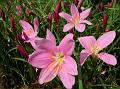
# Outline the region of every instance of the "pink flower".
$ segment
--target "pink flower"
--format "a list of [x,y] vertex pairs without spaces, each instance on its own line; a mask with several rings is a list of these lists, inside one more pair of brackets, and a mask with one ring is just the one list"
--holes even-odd
[[67,89],[71,89],[75,82],[75,78],[74,76],[78,74],[77,67],[77,65],[75,61],[71,56],[74,49],[75,43],[74,45],[73,34],[69,33],[71,34],[66,35],[58,46],[56,46],[56,43],[54,35],[48,30],[47,29],[47,34],[46,39],[43,39],[35,42],[37,43],[35,44],[39,45],[38,49],[35,50],[29,57],[29,63],[33,66],[37,68],[42,68],[39,78],[39,83],[42,84],[48,82],[52,80],[58,75],[58,77],[59,77],[63,84]]
[[113,55],[103,52],[99,53],[101,50],[105,48],[112,43],[115,38],[116,34],[115,31],[110,31],[103,34],[103,35],[96,40],[93,36],[87,36],[78,38],[78,39],[81,44],[85,49],[82,50],[80,54],[80,64],[83,65],[88,56],[91,55],[95,57],[97,57],[106,63],[112,65],[116,65],[117,61],[115,57]]
[[88,16],[90,12],[91,9],[89,9],[85,10],[80,13],[79,13],[77,8],[73,3],[71,6],[71,12],[72,16],[64,12],[60,12],[59,15],[65,19],[66,19],[68,23],[64,26],[63,31],[66,32],[70,30],[71,30],[74,26],[76,30],[80,32],[83,32],[85,29],[85,24],[83,23],[87,23],[88,25],[92,25],[92,23],[87,20],[85,20]]
[[37,32],[38,34],[37,30],[39,25],[38,19],[36,17],[34,20],[34,30],[33,28],[29,23],[23,20],[20,20],[20,23],[23,28],[23,30],[22,35],[21,35],[23,39],[27,42],[30,42],[34,49],[36,49],[35,39],[36,40],[40,39],[41,38],[37,37]]

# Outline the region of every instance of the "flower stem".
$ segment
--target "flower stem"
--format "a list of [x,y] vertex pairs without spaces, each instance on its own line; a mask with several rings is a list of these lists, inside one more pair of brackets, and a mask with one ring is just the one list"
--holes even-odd
[[79,89],[83,89],[82,81],[81,68],[80,64],[78,64],[78,81]]

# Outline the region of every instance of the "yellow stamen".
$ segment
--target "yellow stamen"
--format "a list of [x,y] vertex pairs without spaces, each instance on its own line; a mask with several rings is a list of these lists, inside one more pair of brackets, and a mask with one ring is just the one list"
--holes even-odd
[[76,16],[72,18],[71,23],[75,25],[79,23],[80,21],[81,20],[79,15],[76,15]]
[[50,57],[56,65],[57,66],[61,67],[61,65],[64,60],[64,54],[60,52],[57,53],[53,56]]
[[101,49],[96,42],[96,45],[93,47],[91,47],[91,50],[94,56],[95,56],[99,53]]
[[33,34],[33,29],[30,28],[27,32],[26,34],[29,36],[31,36],[32,32]]
[[50,79],[45,82],[47,82],[51,81],[58,73],[61,68],[62,63],[64,60],[64,54],[59,52],[57,53],[53,56],[50,56],[50,57],[53,61],[53,62],[50,66],[50,68],[54,68],[53,72],[54,70],[54,73]]

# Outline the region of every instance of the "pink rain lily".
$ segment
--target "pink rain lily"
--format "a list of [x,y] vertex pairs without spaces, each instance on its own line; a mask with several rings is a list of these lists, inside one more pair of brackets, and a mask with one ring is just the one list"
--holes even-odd
[[33,28],[29,23],[23,20],[20,20],[20,23],[23,28],[23,30],[22,35],[21,35],[23,39],[27,42],[30,42],[34,49],[36,49],[35,39],[36,40],[40,39],[41,38],[37,37],[37,32],[38,34],[37,30],[39,25],[38,19],[36,17],[34,20],[34,30]]
[[47,29],[47,34],[46,39],[43,39],[35,42],[37,43],[35,44],[39,45],[38,49],[35,50],[29,57],[29,63],[33,66],[37,68],[42,68],[41,73],[40,71],[39,82],[41,84],[46,83],[52,80],[58,75],[58,76],[62,82],[64,86],[68,89],[72,89],[72,85],[73,86],[75,82],[75,78],[74,76],[78,74],[77,67],[77,65],[75,61],[71,56],[75,46],[73,38],[73,34],[71,33],[65,36],[61,42],[57,47],[56,44],[56,43],[54,35],[48,30]]
[[78,38],[78,39],[81,44],[85,49],[82,50],[80,54],[80,64],[83,65],[89,55],[92,55],[93,57],[97,57],[106,63],[112,65],[116,65],[117,61],[115,57],[113,55],[103,52],[99,53],[101,50],[105,48],[112,43],[115,38],[116,34],[115,31],[110,31],[103,34],[103,35],[96,40],[93,36],[87,36]]
[[70,30],[74,27],[75,27],[75,29],[79,32],[83,32],[85,29],[85,23],[89,25],[92,25],[92,23],[87,20],[85,20],[88,16],[90,12],[91,9],[87,9],[83,11],[80,13],[79,12],[77,8],[73,3],[71,6],[71,12],[72,16],[64,12],[60,12],[59,15],[60,16],[67,20],[68,23],[64,26],[63,31],[66,32]]

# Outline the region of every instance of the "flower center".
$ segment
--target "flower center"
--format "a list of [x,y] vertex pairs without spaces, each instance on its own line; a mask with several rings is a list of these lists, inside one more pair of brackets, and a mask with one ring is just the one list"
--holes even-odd
[[81,20],[79,15],[77,15],[73,17],[71,21],[71,23],[75,25],[79,23],[80,21]]
[[59,65],[61,65],[64,60],[64,54],[60,52],[59,52],[55,54],[56,55],[51,58]]
[[31,36],[33,32],[33,29],[30,28],[27,32],[26,34],[29,36]]
[[91,48],[93,55],[96,56],[99,52],[101,49],[97,44],[95,46]]

